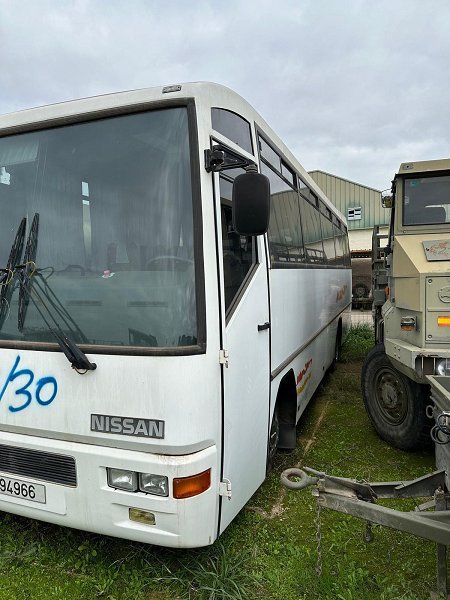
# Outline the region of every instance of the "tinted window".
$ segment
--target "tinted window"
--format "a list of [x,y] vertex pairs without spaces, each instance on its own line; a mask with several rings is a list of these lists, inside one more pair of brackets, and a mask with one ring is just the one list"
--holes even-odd
[[245,236],[241,236],[234,231],[232,223],[232,210],[231,206],[232,182],[221,175],[220,180],[221,208],[222,244],[223,258],[224,280],[225,309],[227,312],[236,297],[252,265],[256,263],[256,252],[255,237]]
[[336,265],[345,265],[345,255],[346,249],[344,244],[343,235],[342,231],[340,230],[338,226],[333,224],[333,227],[335,239],[336,263]]
[[404,179],[403,225],[409,225],[450,223],[450,176],[441,176],[439,177],[429,177],[409,179]]
[[279,156],[266,141],[259,136],[259,140],[260,152],[261,156],[279,172],[281,172],[281,160]]
[[[54,313],[65,333],[76,342],[99,345],[168,347],[194,345],[197,338],[193,219],[190,154],[187,109],[171,108],[0,138],[0,165],[9,176],[8,184],[0,184],[0,205],[2,209],[0,244],[0,266],[5,268],[19,223],[27,216],[27,237],[34,214],[39,214],[33,286],[59,306]],[[27,311],[19,295],[18,281],[12,280],[0,309],[0,339],[54,343],[54,338],[33,303],[29,301]],[[18,312],[22,312],[23,324],[18,326]]]
[[274,266],[294,265],[305,261],[300,216],[298,194],[267,166],[262,163],[261,172],[269,177],[271,190],[271,212],[268,232],[271,261]]
[[227,110],[218,108],[212,108],[211,112],[212,118],[212,128],[217,131],[251,154],[253,154],[253,150],[250,125],[247,121],[237,114]]
[[345,259],[344,264],[349,267],[351,266],[351,257],[349,245],[348,235],[346,231],[345,232],[342,236],[342,242],[344,246],[345,252]]
[[333,225],[329,219],[325,215],[321,214],[321,225],[323,241],[324,257],[325,263],[333,265],[335,262],[336,256],[334,240],[334,230]]
[[324,252],[320,222],[320,212],[310,204],[300,195],[300,206],[303,229],[304,243],[307,262],[315,264],[324,264]]
[[282,162],[281,165],[281,172],[282,174],[292,186],[297,187],[296,184],[296,177],[292,170],[286,165]]
[[302,179],[298,178],[298,184],[300,193],[305,197],[305,198],[310,199],[310,195],[311,193],[309,187],[304,183]]
[[318,209],[319,209],[319,200],[317,196],[311,191],[310,190],[309,198],[310,202]]

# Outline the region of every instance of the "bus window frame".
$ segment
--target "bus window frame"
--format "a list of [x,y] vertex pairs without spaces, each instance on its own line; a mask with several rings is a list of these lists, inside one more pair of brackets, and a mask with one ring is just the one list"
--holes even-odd
[[[258,236],[244,236],[254,238],[254,244],[255,260],[250,267],[241,283],[239,288],[226,310],[224,303],[225,317],[225,325],[227,325],[244,295],[247,288],[254,276],[261,263],[260,251],[258,248]],[[227,172],[227,170],[217,172],[218,178],[218,185],[217,190],[220,198],[216,199],[216,187],[214,184],[214,206],[219,206],[220,214],[215,216],[216,220],[216,229],[217,233],[216,242],[218,253],[223,252],[222,242],[222,238],[219,234],[219,230],[217,226],[218,222],[222,219],[221,211],[222,205],[232,209],[232,201],[228,199],[222,199],[220,195],[220,177],[231,183],[235,180],[229,173],[232,169]],[[225,144],[212,135],[210,137],[210,148],[218,144],[226,148],[228,147],[233,153],[237,153],[238,151]],[[245,170],[238,167],[236,169],[245,172]],[[210,174],[214,177],[215,172],[213,170]],[[223,301],[225,304],[225,292],[223,295]]]
[[[322,204],[327,212],[324,216],[333,223],[333,218],[336,219],[339,228],[348,236],[347,228],[345,224],[317,195],[305,181],[303,177],[299,174],[292,164],[276,145],[260,127],[256,122],[254,124],[259,163],[262,163],[268,167],[288,185],[297,192],[299,198],[300,224],[302,232],[303,248],[305,253],[304,238],[304,227],[300,203],[302,198],[310,204],[318,211],[319,215],[323,214],[320,208]],[[343,264],[335,264],[303,262],[288,264],[272,263],[269,255],[270,268],[279,269],[322,269],[326,268],[333,269],[346,269],[351,268],[347,263],[347,258],[350,263],[350,256],[344,256]],[[259,142],[260,138],[267,144],[272,151],[277,154],[280,160],[280,170],[278,171],[275,166],[262,156],[261,149]],[[295,179],[295,183],[290,182],[281,172],[283,163],[294,175]],[[321,223],[319,217],[319,223],[321,230],[321,239],[323,245],[323,235]],[[307,193],[303,192],[299,182],[309,191]]]

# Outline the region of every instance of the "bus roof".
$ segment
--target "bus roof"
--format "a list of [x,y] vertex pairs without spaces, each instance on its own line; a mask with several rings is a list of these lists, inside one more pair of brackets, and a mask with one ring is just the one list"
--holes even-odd
[[208,110],[212,107],[223,108],[239,114],[250,122],[254,121],[258,126],[272,141],[314,192],[342,222],[347,223],[345,218],[314,181],[292,153],[261,116],[248,102],[235,92],[223,85],[209,82],[193,82],[118,92],[62,102],[0,115],[0,137],[7,135],[31,130],[64,125],[79,121],[83,118],[93,119],[122,114],[132,111],[150,109],[169,100],[183,100],[194,99],[198,107]]

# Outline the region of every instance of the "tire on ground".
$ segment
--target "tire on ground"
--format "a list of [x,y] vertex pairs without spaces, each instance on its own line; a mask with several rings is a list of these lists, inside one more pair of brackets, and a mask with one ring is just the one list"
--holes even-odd
[[339,324],[336,335],[333,360],[331,364],[328,369],[330,373],[334,372],[336,368],[338,362],[341,361],[342,355],[342,328],[341,324]]
[[269,434],[267,454],[266,471],[266,475],[268,475],[272,469],[278,445],[280,433],[280,427],[278,411],[278,407],[276,405],[273,415]]
[[429,434],[432,422],[426,415],[426,407],[429,397],[429,386],[419,384],[408,378],[393,367],[385,352],[384,344],[377,344],[368,354],[363,365],[361,378],[362,394],[366,410],[373,426],[380,437],[390,444],[400,449],[409,451],[419,449],[430,444],[430,438]]

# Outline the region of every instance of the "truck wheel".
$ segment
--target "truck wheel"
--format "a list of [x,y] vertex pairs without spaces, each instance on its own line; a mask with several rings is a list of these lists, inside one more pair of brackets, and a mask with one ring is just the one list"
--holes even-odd
[[368,353],[363,366],[361,380],[363,398],[366,410],[373,426],[380,437],[390,444],[400,449],[409,451],[421,448],[430,443],[429,433],[432,421],[425,414],[428,393],[428,386],[420,385],[408,378],[393,367],[385,352],[384,344],[378,344]]
[[363,298],[367,298],[369,295],[369,290],[368,286],[361,282],[360,282],[358,283],[357,283],[353,286],[352,291],[353,297],[355,297],[359,299]]

